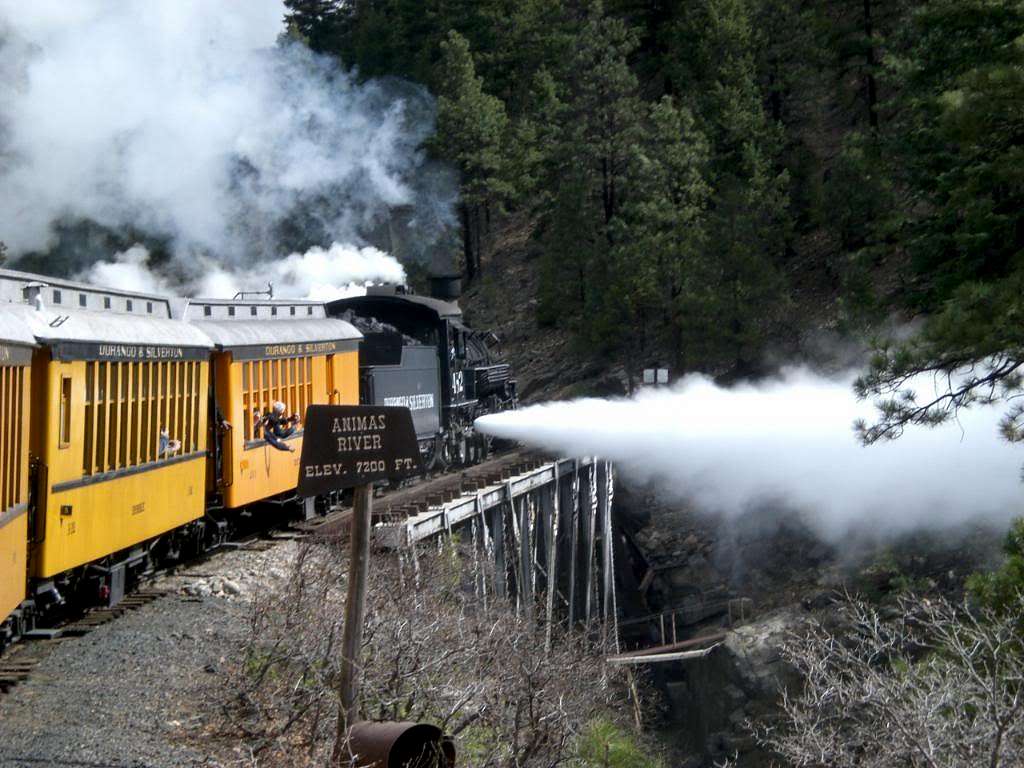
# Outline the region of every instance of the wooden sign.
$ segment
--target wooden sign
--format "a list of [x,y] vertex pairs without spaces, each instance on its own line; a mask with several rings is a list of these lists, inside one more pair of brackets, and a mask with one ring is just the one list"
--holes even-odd
[[383,480],[396,480],[422,473],[422,462],[410,411],[405,407],[312,405],[307,409],[300,462],[298,488],[299,495],[308,497]]

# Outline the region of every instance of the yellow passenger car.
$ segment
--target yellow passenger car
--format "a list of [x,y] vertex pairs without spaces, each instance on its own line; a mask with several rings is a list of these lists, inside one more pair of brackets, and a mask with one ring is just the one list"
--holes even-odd
[[26,327],[23,307],[9,308],[0,303],[0,648],[22,632],[20,617],[16,612],[26,596],[27,573],[26,568],[27,545],[28,459],[29,397],[31,382],[30,364],[35,340]]
[[0,272],[0,299],[21,293],[28,307],[27,324],[39,346],[32,359],[31,452],[36,466],[29,566],[38,594],[59,596],[61,589],[97,590],[99,598],[117,601],[133,568],[142,567],[157,536],[204,516],[210,342],[195,326],[173,318],[170,298],[127,293],[19,273]]
[[190,303],[185,315],[215,343],[213,372],[216,406],[222,420],[220,428],[215,424],[210,488],[221,495],[225,508],[236,509],[260,500],[292,494],[297,484],[302,435],[301,423],[289,437],[268,442],[264,418],[278,401],[284,405],[286,416],[296,415],[302,418],[310,404],[359,404],[358,345],[362,335],[348,322],[327,317],[324,304],[305,301],[224,301],[196,299]]

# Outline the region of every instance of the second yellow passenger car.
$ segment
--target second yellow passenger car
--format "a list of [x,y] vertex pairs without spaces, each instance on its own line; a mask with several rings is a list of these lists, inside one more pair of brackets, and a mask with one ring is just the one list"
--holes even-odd
[[286,414],[304,417],[307,406],[314,404],[359,404],[358,344],[362,336],[349,322],[327,317],[323,303],[303,301],[233,301],[196,299],[189,304],[185,317],[214,342],[213,372],[216,406],[222,426],[214,425],[216,459],[211,464],[211,490],[222,494],[224,508],[233,509],[264,499],[295,493],[302,436],[301,422],[293,435],[282,442],[294,451],[277,449],[264,438],[260,419],[272,410],[275,402],[284,403]]

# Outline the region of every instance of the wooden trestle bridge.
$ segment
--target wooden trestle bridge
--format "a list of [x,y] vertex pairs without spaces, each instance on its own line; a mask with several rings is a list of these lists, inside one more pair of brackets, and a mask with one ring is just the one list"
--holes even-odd
[[[618,607],[616,566],[626,567],[626,548],[614,519],[614,469],[610,462],[597,458],[545,459],[517,453],[454,477],[450,475],[384,495],[374,506],[373,546],[415,552],[416,545],[455,534],[463,544],[472,542],[474,557],[488,560],[492,567],[476,569],[483,599],[507,598],[515,610],[531,617],[538,611],[548,631],[557,623],[588,627],[599,625],[607,634],[612,663],[640,663],[696,658],[706,655],[725,637],[721,632],[694,637],[685,634],[689,628],[711,615],[728,611],[730,623],[748,610],[744,601],[693,603],[662,613],[621,621]],[[627,629],[635,647],[639,629],[643,629],[641,647],[620,648],[621,629]]]

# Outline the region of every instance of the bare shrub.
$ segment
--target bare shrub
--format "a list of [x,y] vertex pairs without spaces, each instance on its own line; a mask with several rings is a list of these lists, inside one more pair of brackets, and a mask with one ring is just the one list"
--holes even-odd
[[783,656],[801,672],[806,682],[800,693],[782,695],[782,718],[776,725],[754,727],[759,741],[790,764],[804,768],[857,766],[861,768],[900,766],[950,768],[1018,766],[1024,764],[1024,689],[1024,645],[1019,628],[1024,604],[1019,597],[1015,610],[998,614],[985,608],[972,609],[940,599],[905,598],[886,616],[860,600],[848,599],[843,606],[843,620],[834,630],[815,623],[807,631],[793,636],[783,649]]
[[[361,713],[364,718],[432,722],[457,738],[460,766],[557,766],[574,757],[576,739],[595,718],[616,719],[617,703],[625,702],[624,672],[604,662],[603,648],[582,634],[556,630],[551,653],[545,653],[544,628],[515,615],[505,600],[480,600],[472,555],[449,543],[442,550],[415,555],[373,554],[362,660]],[[250,636],[233,679],[225,712],[227,732],[243,733],[244,752],[263,765],[326,765],[332,748],[338,703],[335,688],[348,564],[339,547],[313,546],[302,547],[294,566],[294,574],[282,592],[261,594],[254,603]]]

